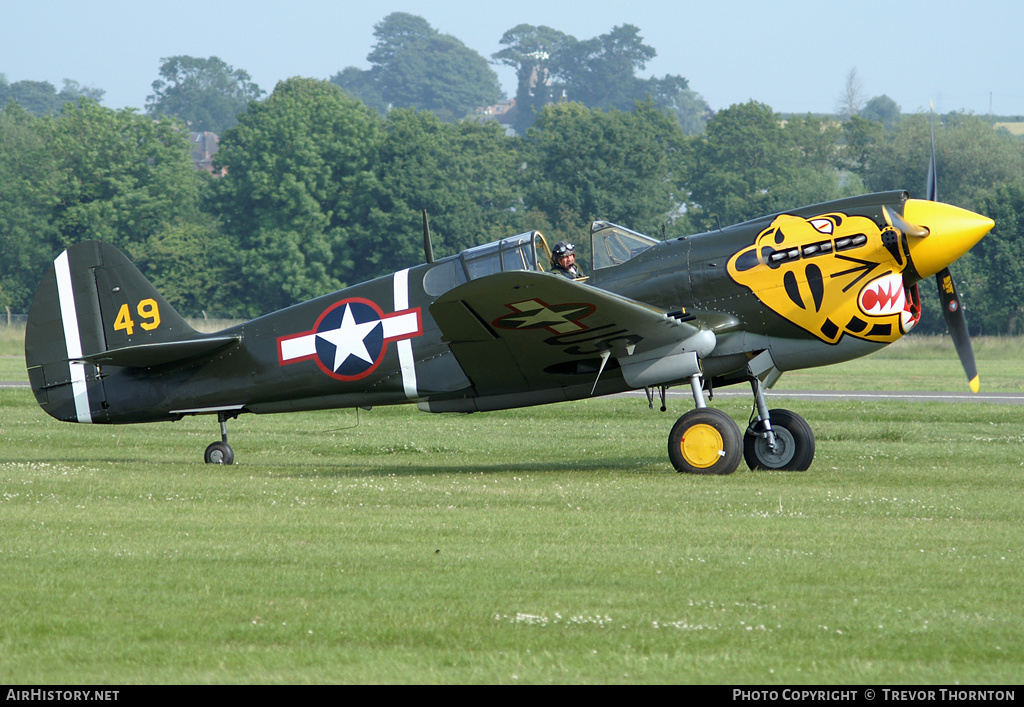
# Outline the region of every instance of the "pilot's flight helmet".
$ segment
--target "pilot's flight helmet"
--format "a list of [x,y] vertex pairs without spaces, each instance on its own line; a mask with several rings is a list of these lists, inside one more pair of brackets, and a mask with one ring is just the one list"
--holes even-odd
[[573,244],[566,241],[560,241],[555,244],[552,250],[552,262],[557,263],[559,259],[575,252],[575,247]]

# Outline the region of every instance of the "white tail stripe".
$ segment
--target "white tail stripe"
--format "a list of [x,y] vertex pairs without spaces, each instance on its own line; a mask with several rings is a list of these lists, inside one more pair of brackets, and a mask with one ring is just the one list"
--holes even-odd
[[[399,360],[405,395],[410,400],[416,400],[418,396],[415,362],[411,339],[399,339],[396,343],[398,348]],[[394,278],[394,308],[396,312],[409,309],[409,291],[408,286],[409,268],[395,273]],[[415,331],[415,323],[412,331]]]
[[92,423],[87,388],[85,364],[76,360],[82,357],[81,340],[71,280],[68,252],[64,251],[54,261],[60,308],[72,385],[72,390],[78,422]]

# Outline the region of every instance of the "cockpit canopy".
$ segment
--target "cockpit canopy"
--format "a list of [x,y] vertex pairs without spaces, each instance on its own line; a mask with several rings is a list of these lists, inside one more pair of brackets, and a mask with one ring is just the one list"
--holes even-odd
[[[466,282],[497,273],[511,271],[545,271],[552,252],[540,231],[531,231],[493,242],[473,247],[438,261],[424,276],[423,287],[430,296],[438,296]],[[604,221],[594,221],[591,228],[593,266],[595,270],[615,266],[627,261],[659,242],[627,228]],[[544,251],[543,260],[538,260],[538,247]]]
[[426,292],[432,296],[438,296],[459,285],[489,275],[506,271],[518,271],[543,269],[538,267],[536,243],[544,240],[538,231],[531,231],[494,242],[473,247],[437,262],[424,276],[423,285]]
[[593,259],[593,269],[597,270],[621,264],[631,259],[659,242],[654,239],[624,227],[604,221],[594,221],[591,228],[591,235]]

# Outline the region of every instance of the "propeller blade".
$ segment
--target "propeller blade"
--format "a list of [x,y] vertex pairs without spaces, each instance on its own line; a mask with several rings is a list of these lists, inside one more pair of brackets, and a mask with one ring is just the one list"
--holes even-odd
[[936,275],[939,296],[941,301],[946,325],[968,379],[971,391],[977,393],[980,389],[980,382],[966,320],[951,272],[947,267]]
[[[980,391],[980,383],[965,314],[950,270],[948,266],[936,274],[936,280],[946,326],[951,336],[956,350],[968,379],[970,390],[975,393]],[[933,107],[930,116],[931,150],[926,185],[926,197],[929,201],[937,202],[937,179],[934,128],[934,112]]]
[[900,214],[890,207],[886,205],[883,210],[887,223],[909,237],[916,238],[922,238],[927,237],[930,233],[929,228],[922,226],[912,224],[905,220]]
[[926,199],[932,201],[938,201],[937,194],[937,179],[934,129],[934,111],[930,112],[931,148],[930,159],[926,184]]

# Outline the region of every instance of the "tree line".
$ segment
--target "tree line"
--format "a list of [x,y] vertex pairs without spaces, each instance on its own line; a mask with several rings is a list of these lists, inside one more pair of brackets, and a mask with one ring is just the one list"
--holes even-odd
[[[384,115],[395,107],[428,110],[447,123],[473,116],[497,103],[503,94],[491,62],[515,67],[519,86],[505,121],[522,136],[543,106],[565,100],[580,102],[592,108],[631,110],[636,100],[652,99],[657,106],[673,114],[687,133],[700,132],[712,111],[682,76],[642,79],[635,74],[657,55],[655,48],[643,43],[639,28],[626,24],[586,41],[547,27],[522,24],[506,32],[499,43],[505,48],[493,54],[490,62],[456,38],[433,28],[424,18],[397,11],[385,17],[373,30],[377,41],[366,58],[371,68],[347,67],[329,79],[347,93]],[[247,74],[216,57],[172,56],[163,59],[145,109],[150,115],[179,117],[196,131],[222,132],[234,126],[250,102],[266,94]],[[85,96],[101,102],[104,91],[66,79],[60,93],[49,82],[25,81],[10,83],[0,73],[0,107],[15,101],[35,116],[58,114],[64,105]]]
[[[642,80],[635,74],[658,54],[654,48],[644,43],[638,27],[625,24],[595,38],[581,40],[550,27],[521,24],[505,32],[499,43],[504,47],[492,55],[492,61],[516,69],[517,85],[513,108],[506,120],[519,135],[524,135],[544,106],[564,101],[579,102],[591,108],[631,111],[636,101],[650,100],[659,108],[673,115],[687,134],[700,132],[712,112],[704,100],[690,88],[686,78],[674,74]],[[367,57],[371,69],[348,67],[331,78],[333,83],[383,114],[395,107],[429,110],[448,122],[472,114],[475,109],[495,103],[501,94],[497,76],[485,59],[450,35],[442,34],[421,17],[398,12],[389,15],[374,28],[377,43]]]
[[[0,112],[0,306],[23,313],[48,263],[68,244],[95,237],[121,247],[176,307],[187,315],[253,316],[422,262],[420,210],[428,210],[437,256],[535,228],[554,240],[570,239],[587,252],[589,220],[605,218],[657,237],[677,237],[765,214],[869,191],[903,188],[923,197],[930,139],[928,115],[901,115],[884,101],[877,117],[866,111],[842,121],[812,116],[783,116],[757,101],[734,105],[708,117],[702,131],[694,134],[650,90],[632,95],[630,105],[591,106],[567,94],[536,109],[523,134],[509,134],[494,122],[459,119],[421,107],[381,109],[331,81],[297,78],[281,82],[268,97],[242,73],[220,62],[213,74],[230,79],[219,84],[203,74],[212,64],[179,56],[167,61],[146,114],[105,108],[88,95],[65,102],[59,112],[33,113],[11,100]],[[975,333],[1018,333],[1024,275],[1024,143],[975,115],[951,114],[937,118],[935,130],[941,199],[994,217],[996,229],[953,268]],[[157,111],[179,86],[198,91],[206,86],[234,101],[233,126],[223,129],[212,175],[193,168],[186,121]],[[586,44],[563,40],[588,58],[602,55],[602,46],[632,46],[629,29]],[[943,331],[933,285],[921,283],[927,312],[920,331]],[[381,67],[402,53],[389,35],[381,38]],[[507,41],[528,55],[530,28]],[[415,22],[410,42],[436,38]]]

